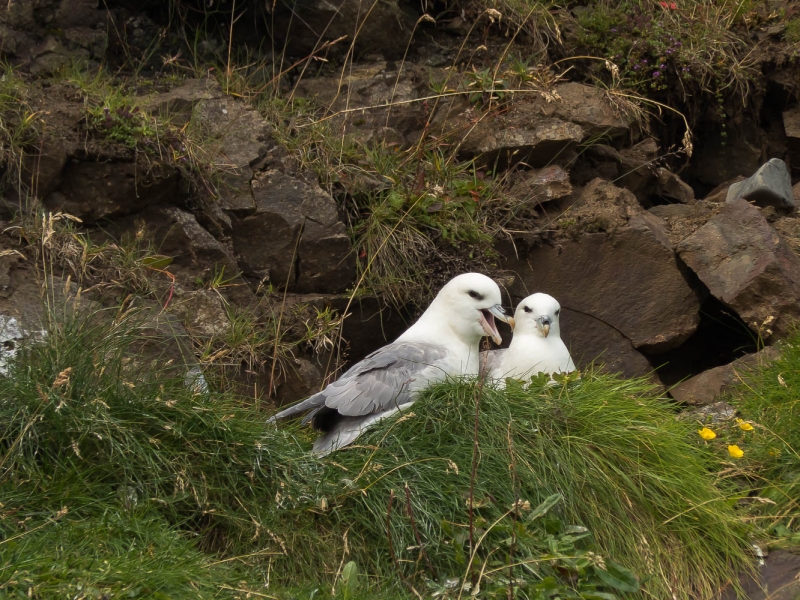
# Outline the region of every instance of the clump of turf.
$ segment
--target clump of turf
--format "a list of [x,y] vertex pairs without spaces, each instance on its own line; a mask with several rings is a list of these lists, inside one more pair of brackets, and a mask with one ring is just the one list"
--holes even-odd
[[[552,388],[541,379],[530,386],[510,385],[502,391],[471,382],[446,383],[433,388],[407,413],[393,422],[381,423],[354,447],[335,453],[316,477],[287,479],[274,514],[292,526],[283,530],[290,546],[321,557],[319,545],[340,547],[342,557],[400,572],[405,580],[478,581],[499,593],[510,581],[537,597],[539,583],[553,575],[544,570],[546,556],[573,556],[588,562],[570,576],[579,584],[594,585],[592,576],[621,586],[597,593],[636,592],[623,575],[628,568],[639,576],[644,594],[654,597],[712,598],[726,585],[736,586],[736,574],[751,567],[748,535],[723,493],[714,486],[714,457],[696,444],[692,427],[675,420],[672,408],[646,382],[590,373],[577,382],[568,380]],[[555,502],[548,514],[531,521],[521,506]],[[559,544],[579,530],[592,532],[593,544],[571,538],[559,551]],[[322,562],[334,566],[333,555]]]
[[[134,352],[142,330],[135,312],[99,312],[85,317],[68,312],[48,324],[46,337],[23,348],[0,385],[0,563],[0,589],[41,597],[78,592],[75,582],[102,594],[178,595],[246,594],[242,589],[281,597],[299,595],[403,598],[417,595],[507,597],[509,591],[532,598],[558,597],[608,600],[623,596],[710,598],[749,566],[747,535],[723,494],[714,485],[713,456],[695,442],[693,427],[676,421],[671,409],[646,382],[592,374],[551,387],[543,381],[498,390],[473,381],[448,382],[432,389],[408,412],[379,424],[353,446],[320,460],[310,455],[310,436],[290,426],[276,428],[234,396],[200,392]],[[85,533],[95,528],[102,544],[87,550]]]

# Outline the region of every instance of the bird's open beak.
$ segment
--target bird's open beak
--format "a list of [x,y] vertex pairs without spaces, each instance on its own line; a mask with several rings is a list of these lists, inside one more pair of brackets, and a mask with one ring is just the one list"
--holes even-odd
[[546,316],[542,316],[537,320],[539,324],[545,338],[548,337],[550,330],[552,321],[550,317]]
[[499,305],[495,305],[489,308],[481,310],[481,324],[485,333],[492,338],[494,342],[498,345],[502,343],[502,338],[499,333],[495,321],[495,317],[505,322],[509,322],[509,318],[505,315],[504,309]]

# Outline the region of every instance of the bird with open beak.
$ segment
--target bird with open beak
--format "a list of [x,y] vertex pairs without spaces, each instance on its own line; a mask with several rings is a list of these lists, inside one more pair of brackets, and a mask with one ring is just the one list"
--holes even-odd
[[487,358],[487,367],[482,370],[496,380],[510,378],[526,380],[542,372],[550,374],[571,372],[575,370],[575,365],[566,346],[560,336],[560,304],[550,295],[538,293],[527,297],[518,304],[514,317],[513,337],[508,349],[492,352]]
[[451,376],[477,375],[479,371],[479,343],[484,336],[491,336],[497,344],[503,342],[495,320],[506,321],[499,286],[487,276],[475,273],[467,273],[455,277],[444,286],[418,320],[394,342],[379,349],[354,365],[337,380],[307,399],[274,415],[270,422],[306,413],[302,423],[309,423],[323,434],[314,443],[313,450],[317,455],[324,456],[353,442],[368,427],[412,404],[424,389]]

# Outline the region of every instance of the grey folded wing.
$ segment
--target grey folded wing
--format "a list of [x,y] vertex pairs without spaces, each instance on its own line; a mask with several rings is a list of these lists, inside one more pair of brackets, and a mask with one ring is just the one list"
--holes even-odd
[[480,377],[490,376],[495,368],[500,364],[503,354],[508,350],[504,349],[497,349],[482,352],[480,353],[479,362],[479,369]]
[[451,370],[446,359],[448,352],[444,346],[417,342],[394,342],[374,352],[348,370],[336,381],[330,384],[323,390],[304,401],[277,414],[271,420],[286,418],[305,412],[309,412],[303,423],[313,420],[316,427],[324,429],[324,423],[320,422],[326,413],[334,412],[341,416],[354,417],[387,411],[412,401],[413,392],[433,381],[444,379]]

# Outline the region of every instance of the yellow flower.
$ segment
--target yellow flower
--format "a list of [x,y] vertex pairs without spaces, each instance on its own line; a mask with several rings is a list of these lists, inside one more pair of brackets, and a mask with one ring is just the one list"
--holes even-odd
[[704,428],[698,430],[698,434],[705,440],[712,440],[716,437],[716,433],[712,430],[706,427],[702,427]]
[[738,423],[740,428],[744,431],[751,431],[754,429],[752,425],[751,424],[746,422],[741,419],[736,419],[737,423]]
[[728,451],[731,457],[736,458],[741,458],[745,455],[742,449],[740,449],[738,445],[728,445]]

